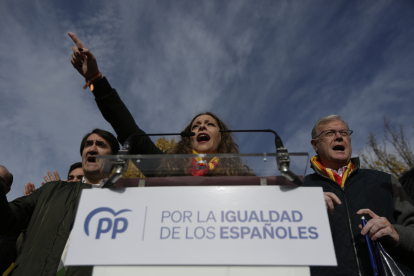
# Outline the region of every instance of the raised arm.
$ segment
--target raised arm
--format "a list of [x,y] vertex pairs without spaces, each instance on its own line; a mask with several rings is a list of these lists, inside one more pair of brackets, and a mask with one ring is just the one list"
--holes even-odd
[[[99,73],[97,62],[94,55],[90,52],[76,36],[76,35],[71,32],[67,33],[72,39],[77,46],[72,47],[73,52],[71,62],[73,66],[85,79],[85,81],[89,81],[95,76]],[[100,79],[103,77],[99,77],[95,81]]]
[[42,189],[38,189],[28,196],[20,197],[9,203],[6,197],[4,186],[0,184],[0,235],[19,232],[24,229],[28,227],[30,220],[36,206],[39,197],[41,193]]
[[[127,108],[120,98],[116,90],[111,87],[105,77],[101,77],[91,82],[95,85],[92,90],[99,109],[106,121],[110,123],[117,135],[118,141],[123,145],[126,139],[133,134],[146,134],[138,126]],[[95,57],[73,33],[69,32],[69,35],[77,46],[72,47],[73,52],[71,62],[75,69],[88,81],[99,73],[97,62]],[[130,152],[132,154],[161,154],[163,152],[157,148],[150,138],[146,136],[136,137],[132,139],[132,146]]]

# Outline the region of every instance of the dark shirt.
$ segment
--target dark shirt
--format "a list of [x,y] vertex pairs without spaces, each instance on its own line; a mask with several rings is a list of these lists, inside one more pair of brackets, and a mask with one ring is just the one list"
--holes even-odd
[[10,266],[16,259],[17,255],[16,250],[16,242],[18,238],[19,235],[3,235],[1,236],[0,237],[0,275],[2,275]]

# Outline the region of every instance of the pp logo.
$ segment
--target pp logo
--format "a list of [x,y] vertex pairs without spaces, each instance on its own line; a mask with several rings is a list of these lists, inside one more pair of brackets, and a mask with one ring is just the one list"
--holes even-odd
[[[119,218],[115,218],[113,223],[112,218],[106,217],[99,219],[95,238],[98,239],[101,237],[101,234],[108,233],[112,228],[112,235],[111,239],[115,239],[117,234],[125,232],[128,226],[128,219],[120,217]],[[84,230],[88,237],[89,235],[89,224],[92,217],[98,213],[103,212],[107,212],[111,213],[115,217],[120,214],[132,210],[126,209],[121,210],[116,213],[113,209],[106,207],[100,207],[90,212],[88,216],[86,217],[84,225]],[[104,227],[104,222],[106,222],[106,227]]]

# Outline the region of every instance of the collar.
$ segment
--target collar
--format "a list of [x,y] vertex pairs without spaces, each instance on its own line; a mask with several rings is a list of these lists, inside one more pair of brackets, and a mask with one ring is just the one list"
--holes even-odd
[[340,176],[342,176],[346,170],[347,169],[347,165],[346,165],[342,167],[337,170],[329,168],[325,168],[328,169]]
[[[100,188],[105,184],[108,179],[109,178],[105,178],[98,184],[91,184],[92,188]],[[82,177],[82,181],[81,182],[85,184],[90,184],[86,182],[85,177]]]
[[[355,168],[354,170],[360,169],[360,158],[358,157],[353,157],[355,158],[351,158],[351,162],[354,164]],[[317,172],[314,167],[312,163],[313,162],[309,162],[311,163],[310,167],[316,172]],[[319,156],[317,155],[314,156],[314,157],[318,156],[317,157],[319,160]],[[312,156],[311,160],[313,158]]]
[[[218,171],[217,167],[219,163],[219,158],[215,157],[208,162],[204,159],[201,157],[196,157],[192,159],[192,163],[191,168],[187,170],[191,175],[196,176],[204,176],[209,174],[214,170]],[[192,150],[193,154],[199,154],[194,150]]]
[[343,188],[348,177],[353,171],[359,168],[359,158],[351,158],[350,162],[348,164],[345,168],[341,168],[337,171],[339,171],[343,170],[341,175],[334,170],[327,168],[326,169],[320,161],[320,157],[317,155],[312,157],[310,161],[311,163],[311,168],[314,169],[315,173],[319,175],[327,178],[332,180],[342,187]]

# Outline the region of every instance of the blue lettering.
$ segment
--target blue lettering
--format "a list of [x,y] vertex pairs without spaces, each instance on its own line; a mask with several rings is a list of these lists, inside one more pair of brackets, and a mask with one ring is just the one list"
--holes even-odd
[[269,234],[269,235],[273,240],[274,238],[273,227],[272,227],[269,229],[265,227],[267,226],[263,227],[263,235],[265,239],[267,238],[267,234]]
[[255,221],[260,222],[258,217],[257,216],[256,212],[254,211],[253,210],[250,214],[249,222],[253,221],[251,220],[257,220]]
[[[274,211],[269,211],[270,222],[276,222],[279,220],[279,216],[280,217],[278,212]],[[276,217],[274,220],[273,218],[272,214],[273,216],[273,213]]]
[[221,222],[224,222],[224,211],[221,211]]
[[[161,227],[160,238],[161,239],[167,239],[170,235],[170,229],[167,227]],[[167,236],[163,236],[163,231],[164,229],[168,231],[168,235]]]
[[[182,217],[182,216],[181,212],[177,211],[174,211],[171,216],[171,220],[176,223],[181,221]],[[178,220],[174,220],[174,214],[175,214],[178,213],[179,215],[179,216]]]
[[215,234],[214,232],[210,232],[210,230],[213,231],[215,230],[215,228],[210,226],[210,227],[207,228],[207,232],[208,234],[212,234],[212,236],[207,236],[209,235],[205,236],[209,239],[211,239],[215,238]]
[[184,211],[183,221],[184,223],[186,218],[190,221],[188,222],[192,222],[190,218],[191,218],[192,214],[192,212],[190,211]]
[[230,238],[228,236],[224,236],[224,235],[229,233],[227,231],[228,227],[220,227],[220,238],[222,239],[226,239]]
[[[171,215],[169,211],[163,211],[162,214],[162,222],[164,222],[164,218],[167,218],[171,216],[169,215]],[[168,213],[168,216],[165,216],[165,213]]]
[[[300,211],[292,211],[292,214],[293,222],[299,222],[301,221],[303,217]],[[296,214],[300,217],[298,218],[296,218],[295,214]]]
[[[197,227],[194,232],[195,236],[197,239],[201,239],[204,238],[205,234],[205,231],[203,227]],[[202,236],[198,236],[197,234],[197,230],[200,229],[202,230]]]
[[261,240],[262,238],[262,237],[257,227],[253,227],[252,233],[251,235],[251,239],[254,239],[252,238],[256,236],[259,237]]
[[[318,233],[316,232],[317,228],[315,227],[309,227],[308,231],[310,232],[308,233],[314,234],[314,236],[310,235],[309,236],[310,239],[317,239],[318,237]],[[315,232],[311,231],[314,230],[315,230]]]
[[288,211],[283,211],[282,216],[280,222],[283,222],[283,220],[289,220],[287,221],[291,222],[291,220],[287,212]]
[[180,239],[180,237],[176,237],[175,234],[179,234],[179,231],[175,231],[181,228],[179,227],[173,227],[172,238],[173,239]]
[[197,222],[206,222],[204,221],[200,221],[199,216],[200,211],[198,211],[197,214]]
[[[285,228],[283,227],[279,227],[277,228],[276,228],[275,232],[277,237],[281,239],[282,239],[286,238],[287,234],[287,232]],[[279,230],[282,230],[284,232],[283,236],[279,235]]]
[[[110,218],[101,218],[98,223],[98,227],[96,235],[96,239],[99,239],[101,234],[106,233],[108,233],[112,227],[112,222]],[[103,222],[107,222],[107,228],[104,229],[102,228]]]
[[188,237],[188,227],[186,227],[186,239],[193,239],[193,237]]
[[306,234],[306,227],[298,227],[299,239],[308,239],[308,237],[304,236],[302,236]]
[[242,220],[240,216],[240,211],[237,211],[237,217],[239,222],[246,222],[246,221],[248,217],[247,211],[244,211],[244,219]]
[[[233,211],[228,211],[226,214],[226,220],[229,222],[234,222],[236,221],[235,212]],[[233,214],[232,215],[229,219],[229,214]]]
[[241,227],[241,238],[244,239],[244,235],[246,235],[250,233],[250,228],[248,227]]
[[292,236],[291,227],[288,227],[289,231],[289,238],[292,239],[296,239],[299,237]]
[[253,221],[251,220],[257,220],[255,221],[260,222],[257,215],[255,211],[252,211],[250,215],[249,222]]
[[235,235],[231,235],[230,238],[235,239],[239,238],[238,227],[231,227],[230,230],[231,233]]
[[208,217],[207,216],[206,222],[207,222],[211,219],[213,219],[215,223],[216,221],[216,220],[212,211],[210,211]]
[[[121,233],[125,232],[128,226],[128,222],[126,218],[116,218],[114,222],[114,225],[112,235],[112,239],[115,239],[117,233]],[[118,229],[118,225],[121,220],[123,223],[123,227],[120,229]]]
[[263,217],[263,211],[260,211],[260,218],[261,222],[269,222],[269,220],[265,220]]

